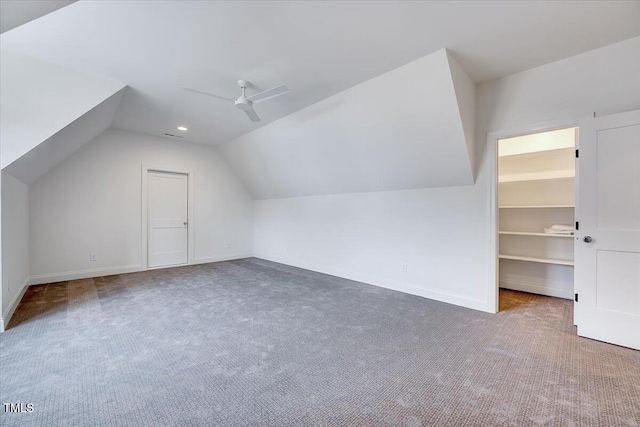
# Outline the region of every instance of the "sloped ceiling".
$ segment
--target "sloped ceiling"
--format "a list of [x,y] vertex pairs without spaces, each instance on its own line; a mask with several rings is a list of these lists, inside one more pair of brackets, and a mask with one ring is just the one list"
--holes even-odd
[[64,1],[54,0],[5,0],[0,2],[0,33],[3,33],[45,15],[70,4],[77,0]]
[[[181,125],[190,128],[183,140],[220,147],[256,197],[262,198],[472,184],[474,84],[534,67],[639,35],[640,2],[532,2],[399,2],[355,1],[331,2],[78,1],[2,34],[2,128],[0,150],[2,168],[15,162],[11,172],[30,182],[106,124],[124,83],[128,85],[111,126],[161,136]],[[255,107],[264,121],[254,124],[231,105],[182,91],[184,84],[231,97],[239,94],[235,81],[240,78],[251,80],[259,91],[282,83],[289,86],[291,93]],[[86,120],[94,115],[95,125],[88,126]],[[51,162],[40,157],[52,155]]]
[[26,184],[30,185],[87,143],[91,141],[111,126],[125,89],[122,89],[114,94],[75,120],[58,132],[32,149],[2,170],[17,178]]
[[220,150],[256,198],[262,199],[356,192],[463,185],[473,184],[470,149],[473,140],[474,114],[474,84],[445,49],[365,82],[221,146]]
[[117,81],[77,71],[31,58],[2,49],[0,53],[0,147],[1,165],[3,169],[50,138],[83,115],[123,89],[125,85]]
[[[129,85],[114,123],[117,128],[161,136],[181,125],[189,127],[184,140],[205,144],[224,143],[365,81],[444,48],[449,49],[472,79],[477,83],[531,68],[639,35],[640,1],[447,1],[413,2],[389,1],[150,1],[79,1],[0,35],[2,48],[74,69],[115,79]],[[263,122],[253,123],[241,112],[226,103],[182,91],[181,86],[191,86],[229,97],[239,96],[237,79],[247,79],[256,85],[251,91],[287,84],[291,93],[255,107]]]

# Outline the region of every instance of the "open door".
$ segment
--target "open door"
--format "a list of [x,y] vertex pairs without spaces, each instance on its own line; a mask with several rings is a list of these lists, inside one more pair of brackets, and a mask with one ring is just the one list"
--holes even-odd
[[575,284],[578,301],[575,305],[578,335],[640,350],[640,110],[592,119],[580,124],[578,169],[579,179],[576,219],[579,225],[576,238],[575,257]]

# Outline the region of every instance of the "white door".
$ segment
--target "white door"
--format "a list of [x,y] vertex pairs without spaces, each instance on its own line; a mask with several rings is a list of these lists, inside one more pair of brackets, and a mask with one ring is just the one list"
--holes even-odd
[[186,264],[188,263],[187,244],[188,237],[187,226],[187,212],[188,176],[183,174],[149,171],[147,185],[148,209],[148,268]]
[[587,120],[579,126],[579,155],[578,164],[579,180],[576,218],[579,222],[576,245],[575,260],[576,289],[579,301],[575,304],[578,335],[640,350],[640,110],[631,112]]

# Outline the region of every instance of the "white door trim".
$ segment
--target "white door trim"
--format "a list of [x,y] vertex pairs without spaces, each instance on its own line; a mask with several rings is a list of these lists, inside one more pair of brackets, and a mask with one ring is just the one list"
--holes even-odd
[[[488,182],[488,195],[489,199],[488,216],[488,245],[487,250],[488,274],[487,313],[497,313],[499,307],[498,234],[499,209],[498,190],[498,140],[573,127],[578,127],[578,120],[556,120],[537,123],[529,126],[523,126],[516,128],[489,132],[486,145],[488,160],[489,177]],[[580,141],[576,139],[576,150]],[[578,178],[576,174],[576,189],[578,184]]]
[[[187,265],[193,264],[195,257],[195,217],[194,212],[195,200],[194,196],[195,182],[195,176],[193,171],[163,166],[155,166],[142,164],[141,173],[141,199],[141,260],[142,270],[146,270],[153,269],[148,267],[148,202],[147,198],[148,186],[148,172],[161,172],[179,174],[187,175],[187,214],[188,218],[187,243],[187,252],[188,260]],[[168,268],[166,267],[156,267],[159,268]]]

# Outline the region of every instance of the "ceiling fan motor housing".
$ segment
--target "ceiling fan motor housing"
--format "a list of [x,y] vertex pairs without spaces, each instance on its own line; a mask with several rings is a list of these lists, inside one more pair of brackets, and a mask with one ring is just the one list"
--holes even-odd
[[235,107],[241,110],[248,110],[252,109],[252,101],[249,100],[243,96],[242,96],[235,100]]
[[251,85],[251,83],[245,80],[238,80],[237,82],[238,86],[242,89],[242,95],[235,100],[235,105],[237,109],[244,110],[248,110],[252,109],[252,102],[245,97],[245,89]]

